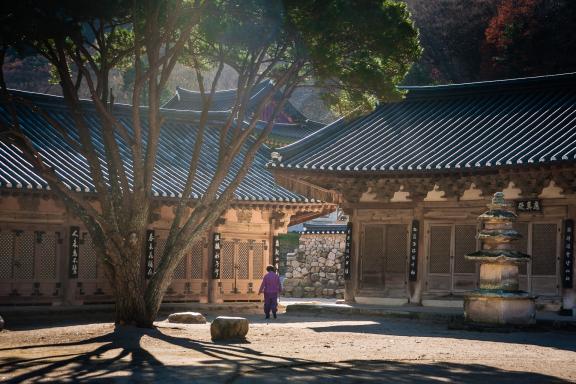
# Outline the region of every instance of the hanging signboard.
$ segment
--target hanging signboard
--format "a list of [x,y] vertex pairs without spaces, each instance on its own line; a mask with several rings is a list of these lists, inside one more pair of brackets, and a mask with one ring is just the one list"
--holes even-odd
[[70,253],[69,276],[71,278],[78,278],[79,256],[79,248],[80,234],[79,227],[73,225],[70,229]]
[[418,261],[418,255],[419,233],[419,220],[413,220],[411,226],[410,239],[409,274],[409,281],[417,281]]
[[541,200],[537,199],[524,199],[522,200],[517,200],[515,201],[516,211],[519,212],[541,212],[542,210]]
[[351,278],[351,261],[352,257],[351,252],[352,230],[352,223],[347,223],[346,235],[344,255],[344,278],[348,280]]
[[154,264],[155,242],[155,234],[154,230],[147,230],[146,235],[146,258],[145,275],[146,279],[151,278],[154,272]]
[[574,221],[570,219],[564,221],[564,241],[563,266],[562,270],[563,270],[562,277],[563,285],[562,283],[563,288],[573,288],[573,277],[574,255]]
[[273,239],[273,248],[272,246],[273,252],[273,262],[276,269],[276,271],[279,275],[280,254],[280,243],[278,237],[279,236],[274,236]]
[[213,233],[213,248],[212,279],[220,279],[221,261],[221,237],[220,233]]

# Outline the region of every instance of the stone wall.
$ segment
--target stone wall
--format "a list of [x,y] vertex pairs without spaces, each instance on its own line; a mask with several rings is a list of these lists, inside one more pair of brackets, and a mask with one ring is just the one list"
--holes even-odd
[[291,297],[309,297],[342,298],[344,293],[344,281],[342,265],[345,242],[345,234],[302,234],[300,237],[299,246],[296,252],[287,254],[287,266],[284,284],[284,296]]

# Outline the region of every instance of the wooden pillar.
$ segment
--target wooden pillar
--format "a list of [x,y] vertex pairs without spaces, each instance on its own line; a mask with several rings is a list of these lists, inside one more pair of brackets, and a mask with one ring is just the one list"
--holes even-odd
[[210,290],[210,281],[212,276],[211,259],[212,255],[211,244],[211,236],[212,232],[210,230],[208,233],[208,238],[202,240],[202,272],[201,276],[203,277],[202,280],[199,298],[199,302],[204,304],[210,302],[209,294]]
[[422,295],[426,277],[425,276],[425,263],[426,257],[425,230],[424,215],[423,202],[418,202],[414,208],[413,213],[413,220],[417,220],[419,223],[418,255],[417,272],[417,280],[415,281],[408,280],[408,286],[409,302],[413,304],[421,304],[422,300]]
[[219,228],[215,227],[212,231],[209,232],[208,241],[208,250],[207,248],[208,256],[207,258],[208,262],[208,303],[223,303],[222,287],[220,279],[213,279],[213,272],[214,246],[214,233],[219,233]]
[[357,210],[355,207],[351,212],[349,219],[352,223],[352,254],[351,277],[350,279],[345,281],[344,299],[346,303],[355,303],[355,296],[358,289],[360,276],[360,239],[361,233],[360,228],[360,224],[357,219]]
[[[61,270],[61,277],[63,293],[63,300],[65,305],[81,305],[84,300],[78,299],[76,294],[78,290],[78,277],[74,278],[70,278],[70,265],[69,267],[70,259],[70,230],[72,226],[82,227],[79,222],[74,220],[71,211],[66,207],[66,218],[63,236],[62,251],[62,262],[60,265],[64,267]],[[79,264],[82,264],[82,253],[80,250],[79,259]]]
[[[562,309],[566,311],[572,310],[575,317],[576,315],[576,283],[573,282],[573,288],[562,288]],[[576,222],[576,204],[575,206],[571,200],[567,208],[567,215],[566,219],[571,219]],[[561,251],[562,253],[560,259],[562,263],[564,260],[564,246],[564,237],[563,239]],[[573,276],[576,276],[576,269],[574,261],[572,267],[573,269]],[[572,243],[576,245],[576,240]],[[573,232],[576,234],[576,231]],[[572,258],[575,260],[576,258]]]

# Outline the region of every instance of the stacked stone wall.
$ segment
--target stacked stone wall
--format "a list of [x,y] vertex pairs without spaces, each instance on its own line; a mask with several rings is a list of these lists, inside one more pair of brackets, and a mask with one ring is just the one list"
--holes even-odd
[[288,297],[299,297],[342,298],[344,293],[344,279],[342,266],[345,243],[345,234],[301,234],[297,252],[287,254],[287,263],[284,284],[284,295]]

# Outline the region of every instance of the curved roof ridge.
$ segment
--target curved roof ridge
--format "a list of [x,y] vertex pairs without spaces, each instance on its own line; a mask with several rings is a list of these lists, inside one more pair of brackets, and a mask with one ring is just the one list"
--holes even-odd
[[466,93],[514,91],[524,89],[536,87],[540,89],[545,88],[568,87],[572,84],[576,84],[576,72],[527,77],[507,79],[501,79],[473,82],[450,84],[415,86],[406,85],[398,86],[398,89],[409,91],[407,97],[411,99],[418,97],[458,96]]
[[[54,109],[68,109],[64,102],[64,97],[60,95],[47,94],[43,93],[27,91],[12,89],[8,89],[9,92],[24,98],[36,104]],[[170,118],[188,118],[193,117],[199,120],[201,111],[187,110],[180,110],[165,108],[161,108],[161,113],[169,114]],[[125,103],[114,103],[114,114],[122,115],[131,114],[133,105]],[[210,120],[218,120],[227,118],[229,116],[229,112],[225,111],[210,111],[208,112]],[[83,108],[87,108],[89,110],[95,110],[94,102],[90,99],[81,98],[80,102]],[[141,106],[138,108],[142,111],[146,111],[149,106]]]

